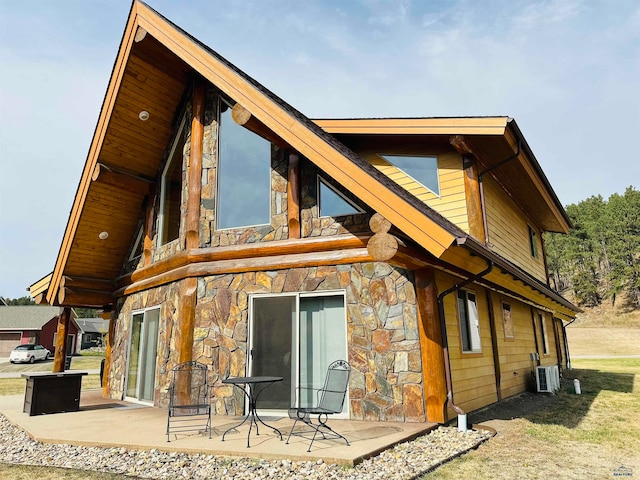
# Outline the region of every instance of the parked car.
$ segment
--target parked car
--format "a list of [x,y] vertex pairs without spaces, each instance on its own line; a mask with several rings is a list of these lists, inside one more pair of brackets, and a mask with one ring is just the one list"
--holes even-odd
[[44,360],[48,360],[51,354],[52,353],[41,345],[31,344],[23,344],[16,347],[10,354],[10,363],[29,363],[33,364],[35,361]]

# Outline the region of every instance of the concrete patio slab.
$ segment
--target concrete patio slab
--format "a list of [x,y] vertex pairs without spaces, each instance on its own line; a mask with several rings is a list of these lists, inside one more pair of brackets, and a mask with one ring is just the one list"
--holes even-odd
[[289,445],[284,442],[293,423],[288,417],[278,418],[270,417],[266,422],[282,431],[284,438],[282,442],[276,433],[261,426],[260,435],[255,435],[255,426],[251,436],[251,447],[247,448],[248,424],[243,425],[238,432],[229,432],[222,441],[222,433],[228,428],[240,422],[240,417],[212,415],[213,435],[211,439],[201,433],[183,434],[167,443],[166,431],[167,409],[158,408],[103,398],[100,389],[82,391],[80,403],[80,411],[45,415],[31,416],[23,412],[24,396],[0,396],[0,411],[9,421],[23,429],[35,440],[45,443],[59,443],[110,448],[119,447],[230,456],[301,461],[322,459],[326,462],[353,466],[399,443],[410,440],[437,428],[437,424],[423,423],[374,422],[331,419],[329,424],[347,438],[352,446],[346,446],[342,440],[316,440],[310,453],[306,452],[310,441],[298,436],[292,436]]

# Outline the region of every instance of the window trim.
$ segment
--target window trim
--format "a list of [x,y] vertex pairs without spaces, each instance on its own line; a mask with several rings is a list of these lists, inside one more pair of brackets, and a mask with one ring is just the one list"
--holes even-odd
[[[503,330],[504,341],[515,341],[515,327],[514,323],[513,314],[510,303],[503,301],[501,303],[502,312]],[[507,334],[507,323],[510,323],[511,336]],[[506,318],[505,313],[507,311],[509,312],[508,319]],[[509,307],[506,310],[505,307]]]
[[[480,317],[477,299],[477,293],[473,290],[463,289],[459,289],[456,298],[456,306],[458,321],[460,344],[460,351],[466,356],[475,354],[481,356],[482,354],[482,346],[480,326]],[[477,345],[474,344],[474,338],[471,334],[471,322],[469,304],[470,303],[469,294],[473,295],[474,299],[473,303],[475,306],[476,317],[475,321],[477,328]],[[463,340],[462,325],[463,327],[463,318],[461,317],[460,306],[460,294],[464,294],[464,303],[465,323],[467,330],[467,335],[469,342],[470,349],[467,350]]]
[[529,238],[530,254],[532,258],[539,259],[538,241],[537,242],[538,235],[536,231],[532,226],[528,224],[528,236]]

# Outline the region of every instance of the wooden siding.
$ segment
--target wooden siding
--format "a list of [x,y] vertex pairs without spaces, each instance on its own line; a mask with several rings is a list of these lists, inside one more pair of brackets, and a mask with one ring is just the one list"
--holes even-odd
[[[366,156],[370,163],[383,173],[464,231],[468,233],[469,229],[462,164],[462,160],[459,154],[451,152],[438,154],[438,177],[440,191],[438,195],[389,162],[377,155]],[[420,155],[429,155],[427,152]]]
[[[513,201],[499,186],[492,178],[487,175],[483,178],[483,183],[488,230],[488,243],[495,252],[518,266],[539,280],[546,284],[546,277],[540,231],[537,226],[532,224]],[[536,233],[538,257],[534,258],[531,254],[528,231],[528,226],[532,227]]]
[[[462,353],[461,341],[457,307],[457,297],[455,292],[445,297],[444,304],[451,371],[455,404],[466,411],[471,411],[486,405],[496,402],[497,398],[490,328],[485,289],[476,285],[470,285],[467,290],[475,292],[479,318],[481,345],[481,351],[477,353]],[[437,276],[438,290],[440,293],[454,284],[453,277],[438,272]],[[449,407],[449,418],[455,417],[455,412]]]

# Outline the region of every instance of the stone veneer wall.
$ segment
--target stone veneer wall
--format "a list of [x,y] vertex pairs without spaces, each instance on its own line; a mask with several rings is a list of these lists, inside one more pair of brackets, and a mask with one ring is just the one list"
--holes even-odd
[[236,388],[219,383],[222,378],[245,375],[246,371],[249,295],[255,293],[309,292],[345,289],[348,333],[348,358],[352,368],[350,387],[350,414],[352,419],[400,421],[424,421],[425,417],[415,292],[412,273],[381,263],[367,263],[353,265],[306,268],[276,271],[213,276],[199,279],[194,340],[194,360],[210,365],[213,373],[214,389],[214,409],[219,414],[240,414],[244,400]]

